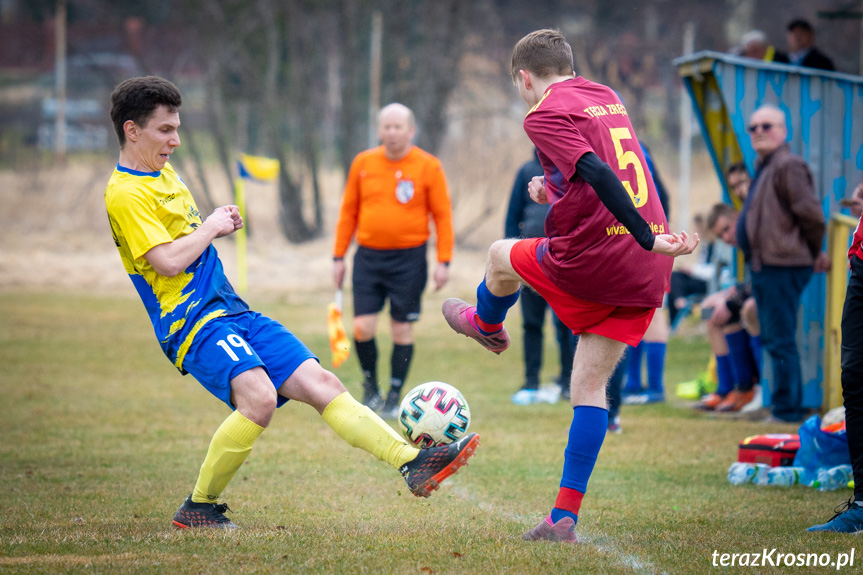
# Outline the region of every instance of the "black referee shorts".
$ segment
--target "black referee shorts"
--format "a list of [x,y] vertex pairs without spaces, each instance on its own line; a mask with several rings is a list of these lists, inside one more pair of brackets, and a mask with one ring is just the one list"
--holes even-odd
[[421,299],[428,277],[426,244],[414,248],[387,250],[379,250],[359,246],[354,256],[353,289],[354,316],[376,314],[382,311],[386,300],[390,301],[390,314],[393,320],[400,322],[413,322],[418,320],[421,312]]

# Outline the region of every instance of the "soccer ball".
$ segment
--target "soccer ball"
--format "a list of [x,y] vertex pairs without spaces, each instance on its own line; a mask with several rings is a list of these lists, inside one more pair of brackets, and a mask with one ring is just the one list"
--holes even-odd
[[418,385],[406,394],[401,403],[398,420],[403,434],[408,441],[419,448],[427,448],[450,443],[458,440],[465,435],[470,423],[470,409],[462,393],[450,384],[437,381],[433,381]]

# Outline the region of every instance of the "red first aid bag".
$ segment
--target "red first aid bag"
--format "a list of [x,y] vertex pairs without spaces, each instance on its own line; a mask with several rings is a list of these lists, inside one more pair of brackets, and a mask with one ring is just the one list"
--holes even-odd
[[766,434],[748,437],[739,444],[738,461],[749,463],[760,463],[772,466],[792,466],[797,452],[800,447],[799,434]]

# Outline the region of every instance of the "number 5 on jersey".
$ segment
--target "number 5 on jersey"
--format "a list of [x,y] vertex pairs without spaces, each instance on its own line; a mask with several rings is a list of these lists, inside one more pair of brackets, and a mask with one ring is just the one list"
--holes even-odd
[[634,192],[630,180],[620,180],[632,200],[635,207],[639,208],[646,204],[648,192],[645,170],[636,153],[630,150],[624,151],[623,149],[622,140],[629,140],[633,138],[629,128],[624,127],[622,128],[610,128],[610,132],[618,161],[618,166],[620,170],[626,170],[628,166],[632,165],[635,169],[636,175],[636,188]]

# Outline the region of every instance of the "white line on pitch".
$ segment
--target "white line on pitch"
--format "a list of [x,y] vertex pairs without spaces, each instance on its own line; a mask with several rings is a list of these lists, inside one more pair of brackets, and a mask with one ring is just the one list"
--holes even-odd
[[[640,573],[657,573],[656,568],[648,561],[644,561],[636,555],[622,551],[618,546],[611,543],[612,537],[600,531],[592,530],[579,532],[579,543],[591,545],[610,556],[615,563]],[[458,498],[468,501],[477,508],[503,520],[511,521],[527,525],[532,525],[532,521],[535,521],[535,516],[528,516],[511,512],[500,508],[493,504],[486,501],[478,501],[465,487],[453,484],[448,492]]]

